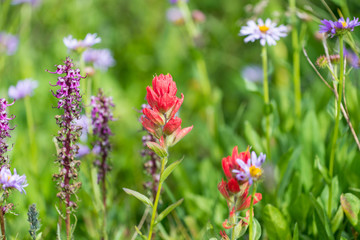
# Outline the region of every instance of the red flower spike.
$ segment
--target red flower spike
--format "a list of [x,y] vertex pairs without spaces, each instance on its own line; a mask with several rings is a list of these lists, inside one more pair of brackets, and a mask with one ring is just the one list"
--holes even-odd
[[234,193],[238,193],[240,190],[239,184],[238,183],[236,179],[235,178],[231,178],[228,182],[227,184],[227,188],[230,192]]
[[170,110],[169,109],[173,108],[173,106],[177,103],[177,99],[179,99],[175,96],[172,96],[166,93],[165,95],[159,96],[159,98],[157,104],[158,110],[163,113],[165,113]]
[[230,200],[230,196],[228,191],[227,188],[227,182],[222,179],[221,183],[218,184],[218,189],[220,192],[228,202]]
[[176,83],[173,80],[171,75],[169,74],[165,75],[161,74],[159,76],[155,76],[153,79],[152,83],[153,87],[154,90],[157,95],[161,96],[167,93],[168,94],[175,96],[177,91]]
[[175,118],[170,119],[166,124],[163,129],[163,131],[166,135],[170,135],[181,126],[181,122],[182,122],[181,118],[177,117],[173,117]]
[[233,172],[231,171],[235,170],[233,169],[240,170],[240,167],[236,161],[237,159],[241,159],[242,160],[246,163],[250,157],[249,147],[245,152],[242,152],[238,153],[238,148],[236,145],[233,149],[232,154],[231,156],[226,157],[222,159],[222,164],[223,170],[227,178],[230,179],[233,177]]
[[149,87],[146,88],[147,92],[146,98],[148,103],[152,108],[153,109],[157,109],[157,105],[159,97],[158,96],[151,87],[147,86]]
[[165,121],[164,116],[158,112],[158,111],[147,108],[144,108],[143,110],[143,114],[150,120],[155,124],[158,125],[164,125]]

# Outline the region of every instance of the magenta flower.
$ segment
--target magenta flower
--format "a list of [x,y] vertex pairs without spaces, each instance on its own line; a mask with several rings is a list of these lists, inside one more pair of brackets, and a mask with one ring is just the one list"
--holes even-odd
[[360,26],[359,19],[354,17],[354,19],[350,21],[348,17],[345,22],[344,18],[340,18],[339,20],[334,22],[334,21],[324,19],[321,22],[323,25],[318,26],[320,27],[319,33],[326,33],[331,35],[331,37],[332,37],[336,35],[342,35],[350,31],[353,31],[356,26]]
[[4,32],[0,32],[0,55],[1,53],[5,53],[8,55],[12,55],[16,52],[18,45],[19,41],[17,37],[13,35]]
[[85,49],[90,47],[93,46],[93,45],[101,42],[101,38],[99,36],[98,38],[96,33],[92,34],[88,33],[85,38],[84,40],[78,40],[73,38],[72,35],[68,35],[70,36],[64,38],[63,41],[66,47],[70,50],[77,50],[82,48],[82,49],[86,48]]
[[9,97],[15,99],[19,99],[23,98],[27,96],[31,96],[33,94],[33,90],[38,87],[38,82],[34,80],[30,79],[27,79],[19,81],[18,82],[16,86],[10,86],[8,93]]
[[233,171],[236,175],[236,179],[240,181],[248,181],[250,185],[255,181],[256,181],[260,178],[262,174],[263,169],[262,171],[261,167],[264,162],[266,158],[266,155],[262,153],[261,152],[258,158],[256,154],[253,150],[251,156],[251,158],[245,163],[243,159],[237,159],[236,161],[238,165],[239,165],[241,169],[240,170],[234,169]]
[[15,118],[15,116],[8,117],[6,109],[9,106],[14,104],[8,104],[6,100],[4,98],[0,98],[0,165],[5,164],[7,161],[7,156],[5,156],[5,154],[8,150],[8,145],[6,142],[6,138],[10,138],[10,130],[12,130],[15,128],[10,128],[9,125],[9,121]]
[[26,176],[24,175],[21,176],[17,174],[16,169],[14,169],[14,174],[11,174],[11,171],[5,166],[1,168],[0,173],[0,183],[2,186],[3,190],[5,190],[9,188],[13,188],[17,189],[20,193],[26,193],[24,189],[24,187],[27,187],[28,185],[26,180]]
[[114,66],[115,65],[115,61],[110,50],[108,49],[91,49],[91,48],[84,51],[83,56],[84,61],[87,62],[92,62],[94,65],[94,67],[103,71],[105,71],[110,67]]

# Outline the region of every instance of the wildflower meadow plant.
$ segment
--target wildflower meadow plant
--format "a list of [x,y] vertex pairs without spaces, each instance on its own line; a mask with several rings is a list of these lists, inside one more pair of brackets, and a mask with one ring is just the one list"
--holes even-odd
[[24,188],[28,186],[25,175],[19,176],[15,168],[12,174],[10,168],[10,163],[6,154],[9,150],[9,146],[6,141],[11,136],[9,132],[15,128],[10,128],[9,120],[14,120],[15,116],[8,117],[7,112],[7,107],[14,104],[8,104],[4,98],[0,98],[0,184],[2,191],[0,199],[0,222],[1,232],[4,240],[5,238],[5,222],[4,215],[13,208],[13,204],[6,201],[10,193],[10,189],[15,189],[22,193],[26,193]]
[[[334,162],[335,156],[338,137],[340,117],[340,113],[342,105],[343,99],[344,97],[344,104],[346,104],[345,97],[343,94],[344,90],[343,90],[345,78],[344,79],[345,68],[345,64],[344,60],[346,56],[344,52],[344,39],[349,33],[353,32],[355,27],[360,26],[359,19],[354,17],[353,20],[341,18],[337,21],[333,21],[324,19],[320,22],[323,24],[318,27],[320,28],[319,32],[332,37],[337,36],[339,43],[339,53],[340,57],[339,66],[339,74],[335,73],[335,71],[331,64],[331,60],[330,56],[324,65],[328,66],[334,79],[333,83],[333,87],[337,100],[335,106],[335,124],[332,137],[329,164],[329,176],[332,181],[334,174]],[[328,205],[328,209],[327,214],[330,219],[332,215],[332,199],[333,189],[331,180],[329,184]]]
[[30,79],[25,79],[17,82],[16,86],[10,86],[8,93],[9,97],[17,100],[23,98],[27,97],[25,96],[30,96],[33,94],[34,88],[35,90],[38,86],[38,81]]
[[83,40],[79,40],[72,37],[74,36],[70,35],[64,38],[63,41],[68,50],[80,51],[81,52],[91,47],[96,44],[101,42],[101,38],[97,36],[97,34],[96,33],[92,34],[88,33]]
[[89,48],[83,52],[82,58],[84,59],[85,63],[93,63],[94,67],[94,68],[98,69],[102,71],[107,71],[109,67],[113,67],[116,63],[114,59],[110,50],[108,49],[95,49]]
[[0,54],[4,53],[7,55],[13,55],[16,51],[18,47],[19,41],[18,37],[17,37],[14,35],[4,32],[0,32]]
[[271,160],[270,142],[271,134],[270,121],[270,117],[271,109],[269,97],[268,69],[267,50],[266,46],[269,45],[269,46],[276,45],[276,41],[280,40],[280,38],[287,36],[287,30],[286,26],[282,25],[277,27],[276,24],[269,19],[263,20],[259,18],[256,23],[255,21],[251,20],[247,22],[247,26],[243,26],[240,31],[239,36],[248,36],[244,39],[244,43],[253,42],[259,39],[262,46],[262,51],[263,77],[263,94],[265,107],[266,123],[266,129],[267,151],[268,156]]
[[[65,211],[66,233],[67,239],[71,239],[71,233],[73,232],[71,224],[71,215],[77,207],[76,199],[74,199],[76,192],[81,186],[81,182],[78,181],[78,172],[80,164],[80,160],[75,160],[75,157],[78,151],[77,141],[80,135],[81,127],[76,124],[75,120],[80,118],[81,106],[81,102],[82,98],[79,89],[82,77],[79,69],[74,69],[74,65],[70,58],[66,58],[63,65],[57,65],[57,70],[51,73],[60,75],[55,86],[61,87],[53,94],[58,100],[57,108],[63,110],[63,114],[55,117],[60,129],[56,138],[58,147],[57,159],[56,161],[59,165],[60,169],[60,173],[52,175],[57,182],[57,186],[59,190],[57,196],[65,205],[66,210]],[[59,208],[59,214],[62,212],[61,205]]]
[[[158,186],[154,202],[145,196],[132,190],[124,188],[125,192],[136,197],[148,206],[152,208],[152,214],[148,236],[148,240],[152,239],[153,235],[153,230],[155,223],[158,223],[175,208],[182,203],[183,199],[181,199],[167,208],[161,213],[157,215],[157,209],[163,182],[178,165],[182,161],[180,160],[174,162],[166,168],[166,164],[168,161],[168,148],[175,145],[177,143],[192,130],[193,126],[181,129],[182,118],[175,116],[184,100],[184,96],[182,93],[180,98],[176,97],[177,89],[176,84],[173,80],[170,74],[165,75],[161,74],[153,78],[152,87],[148,86],[146,98],[150,108],[143,108],[143,115],[141,118],[142,126],[157,140],[147,142],[147,146],[157,155],[161,158],[161,166]],[[139,233],[141,232],[137,229]]]
[[[262,165],[266,157],[262,152],[258,158],[255,152],[250,153],[249,148],[243,152],[238,153],[238,148],[236,145],[233,149],[232,155],[222,159],[222,167],[227,180],[227,181],[222,180],[218,185],[218,189],[226,200],[229,208],[229,218],[223,222],[223,227],[226,229],[231,229],[231,240],[239,238],[245,234],[249,225],[249,239],[253,239],[253,228],[254,224],[253,217],[253,206],[262,199],[262,193],[256,193],[256,182],[260,180],[263,172]],[[238,212],[246,210],[246,216],[244,217],[239,216]],[[227,236],[225,232],[220,232],[225,240]],[[249,189],[252,185],[252,192],[249,197]],[[255,223],[256,228],[260,226]]]

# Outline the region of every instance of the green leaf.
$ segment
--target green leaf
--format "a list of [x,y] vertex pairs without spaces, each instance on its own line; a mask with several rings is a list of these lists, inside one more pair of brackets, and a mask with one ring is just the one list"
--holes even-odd
[[315,221],[319,236],[318,235],[319,239],[335,240],[334,239],[334,237],[331,231],[330,221],[325,211],[322,206],[318,203],[312,194],[310,194],[310,199],[313,205],[315,211],[314,212]]
[[339,207],[335,215],[331,221],[331,229],[333,233],[335,233],[339,227],[343,220],[343,214],[344,216],[342,206],[339,206]]
[[292,240],[299,240],[299,233],[297,221],[295,224],[293,236]]
[[157,155],[161,158],[167,157],[168,155],[167,151],[161,146],[157,143],[156,142],[152,142],[148,141],[147,143],[146,141],[146,144],[150,149],[154,151],[156,155]]
[[160,182],[164,182],[167,178],[178,165],[182,162],[183,158],[171,164],[165,169],[160,178]]
[[182,203],[184,199],[181,199],[179,200],[166,208],[165,210],[160,213],[156,219],[155,224],[159,223],[160,222],[174,209]]
[[355,226],[358,224],[358,217],[360,201],[356,196],[350,193],[346,193],[341,195],[340,200],[342,208],[345,213],[345,214],[352,225]]
[[261,235],[261,227],[259,223],[255,217],[253,220],[253,240],[257,240],[260,239]]
[[139,200],[141,201],[148,206],[153,207],[153,205],[149,198],[148,198],[142,194],[136,191],[130,189],[124,188],[123,189],[126,193],[135,197]]
[[291,235],[289,227],[287,222],[282,214],[279,209],[278,209],[270,204],[267,204],[264,209],[264,226],[269,237],[269,239],[291,239]]
[[328,170],[322,165],[318,156],[316,156],[315,159],[314,163],[314,167],[318,170],[328,185],[329,184],[331,183],[331,180],[328,174]]

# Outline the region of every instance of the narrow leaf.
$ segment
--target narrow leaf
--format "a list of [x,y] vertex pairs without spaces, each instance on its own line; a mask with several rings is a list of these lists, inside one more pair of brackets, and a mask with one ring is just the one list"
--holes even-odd
[[137,226],[135,226],[135,228],[136,232],[140,235],[142,239],[146,240],[147,238],[147,237],[143,235],[141,231],[139,230]]
[[330,185],[331,181],[330,178],[328,174],[328,170],[322,165],[318,156],[315,157],[314,165],[315,167],[320,173],[328,185],[329,183]]
[[344,216],[342,206],[339,206],[339,207],[335,215],[331,221],[331,229],[334,234],[340,226],[341,222],[342,224],[343,218],[343,214]]
[[181,199],[179,200],[166,208],[165,210],[160,213],[156,219],[156,224],[160,222],[174,209],[182,203],[184,199]]
[[149,198],[148,198],[142,194],[136,191],[130,189],[124,188],[123,189],[126,193],[135,197],[139,200],[141,201],[148,206],[153,207],[153,205]]
[[350,222],[353,226],[356,226],[358,223],[358,217],[360,202],[359,198],[358,198],[354,195],[350,193],[346,193],[341,195],[340,200],[342,208]]
[[270,204],[267,204],[264,209],[264,226],[268,235],[270,239],[291,239],[291,235],[289,227],[287,222],[282,214],[280,210]]
[[297,221],[295,224],[293,236],[292,240],[299,240],[299,233]]
[[312,194],[310,194],[310,199],[313,205],[315,210],[314,213],[316,226],[318,230],[319,238],[319,239],[323,239],[334,240],[334,237],[331,231],[330,222],[330,221],[325,211],[322,206],[318,203]]
[[167,178],[178,165],[182,162],[183,158],[171,164],[165,169],[160,178],[160,182],[164,182]]

